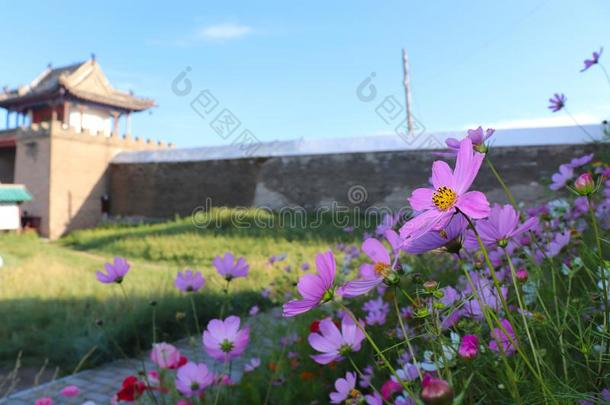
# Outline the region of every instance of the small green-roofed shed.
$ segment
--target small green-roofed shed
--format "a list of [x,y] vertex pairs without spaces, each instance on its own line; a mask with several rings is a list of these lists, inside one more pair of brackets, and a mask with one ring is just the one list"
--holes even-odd
[[0,184],[0,203],[20,203],[30,201],[32,200],[32,195],[28,191],[23,185],[5,184]]

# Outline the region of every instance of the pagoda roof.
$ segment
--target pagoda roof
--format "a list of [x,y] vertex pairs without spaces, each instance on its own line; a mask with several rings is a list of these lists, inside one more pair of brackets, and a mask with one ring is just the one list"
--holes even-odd
[[14,89],[10,89],[0,92],[0,107],[12,109],[18,109],[44,101],[64,97],[77,99],[128,111],[142,111],[154,106],[155,102],[151,99],[137,97],[129,93],[115,89],[109,82],[95,59],[90,59],[84,62],[57,68],[49,67],[30,83]]

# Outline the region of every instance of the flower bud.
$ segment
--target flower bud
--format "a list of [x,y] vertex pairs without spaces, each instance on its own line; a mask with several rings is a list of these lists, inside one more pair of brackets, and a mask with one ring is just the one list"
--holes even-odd
[[421,393],[421,397],[424,403],[428,405],[448,405],[453,402],[454,394],[453,390],[447,382],[441,379],[431,378],[427,374],[422,383],[423,387]]
[[423,286],[427,293],[428,292],[432,292],[438,288],[438,284],[437,282],[433,280],[430,280],[423,283]]
[[582,174],[575,180],[574,185],[575,190],[582,196],[591,195],[595,190],[595,182],[593,178],[590,173]]

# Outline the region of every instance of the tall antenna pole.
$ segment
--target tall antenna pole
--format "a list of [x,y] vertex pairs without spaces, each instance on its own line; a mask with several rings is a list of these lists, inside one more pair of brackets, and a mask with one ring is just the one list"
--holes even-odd
[[403,58],[403,64],[404,78],[403,82],[405,90],[406,105],[407,125],[408,135],[411,136],[413,135],[413,122],[411,110],[411,97],[409,80],[409,76],[408,57],[406,49],[403,48],[402,52]]

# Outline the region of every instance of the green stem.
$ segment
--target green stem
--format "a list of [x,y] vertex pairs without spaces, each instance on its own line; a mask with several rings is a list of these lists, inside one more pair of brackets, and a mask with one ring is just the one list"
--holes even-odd
[[539,375],[543,375],[542,374],[540,366],[540,361],[538,357],[538,351],[535,345],[534,339],[532,337],[525,313],[526,309],[523,303],[521,295],[520,289],[517,282],[516,275],[513,263],[511,258],[506,249],[504,249],[505,255],[507,259],[511,273],[511,277],[515,291],[519,307],[521,311],[521,316],[528,339],[530,343],[535,365]]
[[192,308],[193,315],[196,328],[197,335],[200,339],[201,337],[201,330],[199,322],[198,315],[196,309],[195,301],[193,295],[193,293],[190,293],[190,300]]
[[[409,350],[412,359],[414,364],[417,364],[417,362],[414,351],[410,342],[400,311],[397,296],[395,292],[393,302],[394,300],[394,304],[396,315],[397,315],[403,336]],[[418,366],[417,368],[418,374],[421,381],[423,381],[423,375]]]
[[406,382],[405,382],[400,378],[391,364],[365,329],[360,323],[353,313],[344,304],[340,304],[341,308],[347,313],[357,326],[362,332],[371,345],[378,356],[389,370],[391,374],[395,377],[397,381],[409,394],[412,398],[416,398],[414,393]]
[[507,197],[510,203],[515,209],[515,210],[519,211],[519,208],[514,197],[512,193],[494,166],[486,153],[485,157],[485,161],[488,166],[498,181]]
[[[604,315],[603,323],[604,333],[602,336],[602,347],[605,347],[605,351],[607,354],[610,350],[610,340],[607,338],[610,333],[608,326],[608,319],[610,312],[608,302],[608,278],[606,274],[601,241],[597,220],[593,207],[593,202],[590,195],[587,196],[588,204],[588,208],[591,218],[592,226],[594,231],[594,235],[596,240],[597,250],[600,262],[600,269],[601,273],[603,297]],[[601,350],[598,367],[598,376],[601,376],[602,370],[603,353]]]

